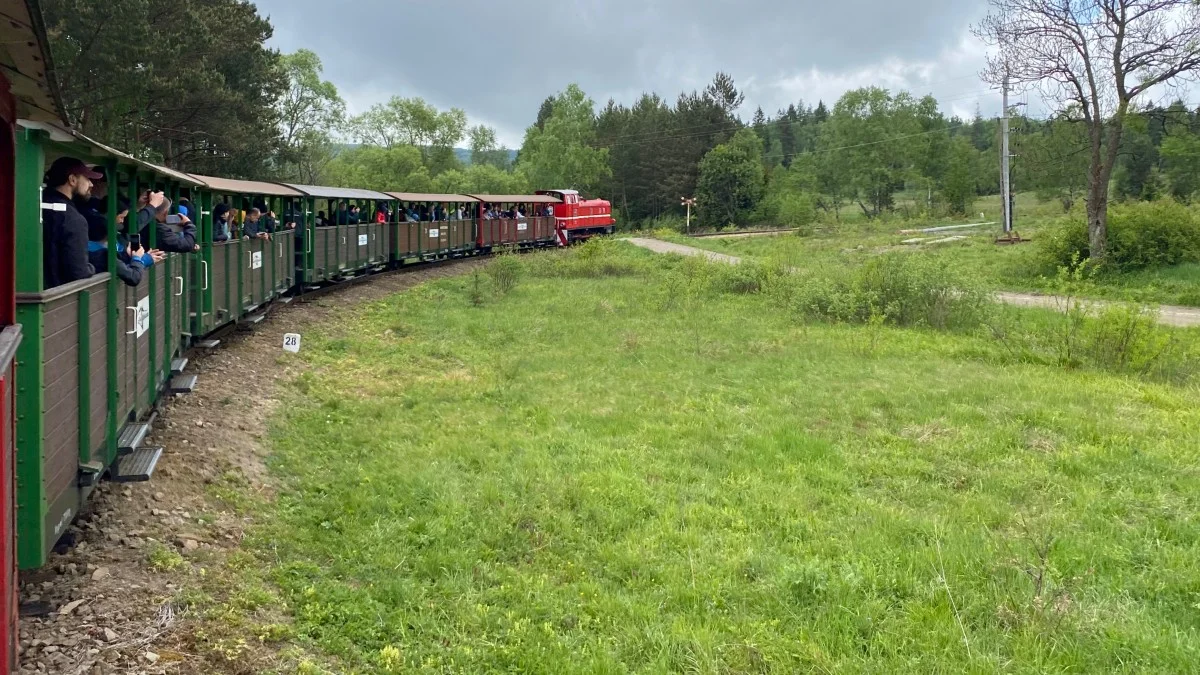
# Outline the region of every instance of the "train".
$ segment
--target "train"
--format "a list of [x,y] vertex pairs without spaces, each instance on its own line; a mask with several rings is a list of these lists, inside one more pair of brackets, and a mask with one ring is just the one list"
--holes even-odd
[[[339,284],[432,261],[491,254],[495,251],[569,245],[596,235],[612,233],[615,223],[610,202],[585,199],[574,190],[543,190],[529,196],[407,193],[224,178],[186,173],[147,162],[86,137],[69,125],[56,87],[43,19],[37,0],[0,0],[0,66],[0,341],[0,599],[0,672],[15,672],[17,665],[18,571],[42,567],[100,481],[135,482],[151,480],[163,449],[145,445],[162,397],[189,393],[198,383],[187,364],[197,351],[218,348],[226,330],[251,329],[274,307]],[[81,159],[107,176],[109,241],[117,241],[117,195],[135,204],[148,191],[162,191],[176,207],[186,203],[197,228],[194,251],[169,253],[131,287],[109,272],[50,288],[43,287],[43,215],[43,173],[55,159],[67,156]],[[213,216],[220,204],[239,226],[253,207],[273,215],[278,225],[269,238],[221,238]],[[358,206],[364,215],[360,222],[341,222],[335,215],[343,204]],[[158,228],[151,226],[145,248],[155,248]],[[413,212],[442,215],[441,219],[408,217]],[[108,270],[116,269],[114,247],[109,247]]]

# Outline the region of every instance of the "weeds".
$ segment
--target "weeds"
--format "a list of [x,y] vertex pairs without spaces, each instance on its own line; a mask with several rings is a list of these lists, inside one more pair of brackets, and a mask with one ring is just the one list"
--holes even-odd
[[515,289],[525,271],[523,263],[515,252],[501,252],[495,256],[494,260],[487,266],[486,270],[498,295],[505,296]]
[[148,555],[148,561],[152,569],[157,572],[168,572],[176,570],[184,566],[185,561],[181,554],[174,549],[160,543],[154,543],[150,548]]

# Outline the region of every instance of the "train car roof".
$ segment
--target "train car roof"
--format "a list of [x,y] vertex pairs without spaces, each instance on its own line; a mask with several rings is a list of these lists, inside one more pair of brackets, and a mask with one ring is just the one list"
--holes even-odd
[[392,201],[393,197],[381,192],[351,188],[299,185],[300,184],[281,183],[281,185],[294,189],[309,197],[329,199],[363,199],[387,201]]
[[298,197],[307,196],[303,192],[283,184],[276,183],[222,178],[196,174],[191,175],[205,186],[215,191],[239,194]]
[[497,203],[555,203],[553,204],[561,203],[562,199],[548,195],[469,195],[469,196],[482,202]]
[[0,67],[11,85],[11,92],[16,100],[16,117],[42,122],[66,123],[66,118],[54,72],[53,62],[50,55],[42,11],[37,0],[0,0]]
[[57,123],[21,119],[17,124],[24,128],[41,130],[49,134],[50,140],[59,143],[78,143],[89,147],[93,156],[97,156],[115,158],[129,164],[133,164],[137,166],[192,186],[202,185],[198,180],[190,175],[168,168],[149,163],[122,152]]
[[411,193],[399,192],[387,192],[386,194],[395,199],[400,201],[411,202],[473,202],[478,201],[473,197],[460,194]]

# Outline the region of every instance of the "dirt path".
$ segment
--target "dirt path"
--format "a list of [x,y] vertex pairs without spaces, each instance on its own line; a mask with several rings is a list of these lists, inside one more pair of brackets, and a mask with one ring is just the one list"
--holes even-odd
[[[703,256],[713,261],[737,265],[742,260],[738,257],[707,251],[693,247],[659,240],[643,238],[628,238],[629,243],[660,253],[672,253],[691,256]],[[1068,306],[1068,299],[1059,296],[1019,293],[999,292],[994,295],[999,302],[1016,306],[1037,307],[1061,311],[1065,311]],[[1200,327],[1200,308],[1164,305],[1159,307],[1159,323],[1176,327]],[[1089,300],[1085,302],[1090,309],[1101,309],[1114,303],[1101,300]]]
[[278,386],[297,375],[295,367],[281,366],[282,336],[285,332],[313,333],[334,327],[339,317],[361,303],[385,297],[430,280],[468,272],[484,262],[478,259],[384,276],[325,295],[314,301],[279,308],[253,332],[227,336],[212,354],[193,356],[187,372],[200,375],[196,392],[166,402],[147,443],[166,448],[152,482],[132,485],[103,483],[70,530],[78,539],[75,548],[53,556],[43,569],[22,575],[22,602],[47,601],[52,612],[46,617],[21,619],[21,673],[60,673],[64,675],[102,675],[112,673],[177,674],[257,673],[278,668],[280,656],[253,635],[244,636],[244,645],[216,646],[197,632],[207,625],[179,602],[180,592],[198,586],[206,571],[218,572],[227,556],[237,550],[251,522],[233,513],[213,495],[213,486],[234,485],[268,495],[273,490],[264,464],[266,425],[277,404]]

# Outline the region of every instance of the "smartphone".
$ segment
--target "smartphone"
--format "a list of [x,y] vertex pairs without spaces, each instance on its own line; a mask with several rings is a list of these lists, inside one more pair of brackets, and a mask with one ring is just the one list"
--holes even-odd
[[176,214],[171,214],[166,217],[166,224],[176,225],[181,224],[183,221],[181,216]]
[[136,251],[141,248],[141,241],[140,234],[134,234],[129,236],[129,246],[131,251]]

